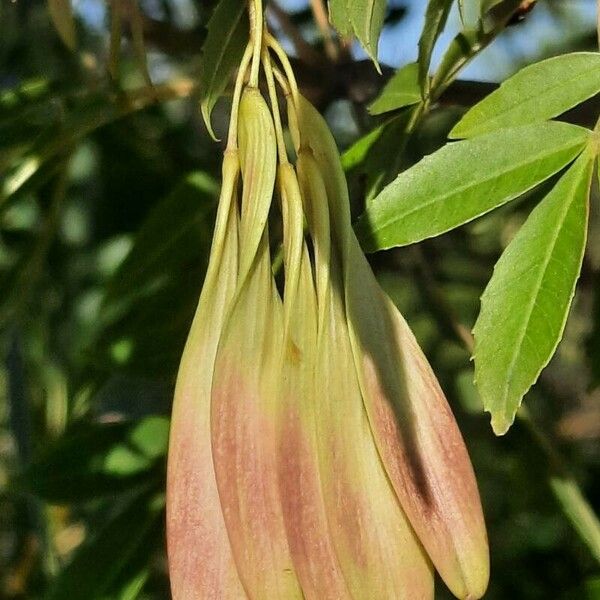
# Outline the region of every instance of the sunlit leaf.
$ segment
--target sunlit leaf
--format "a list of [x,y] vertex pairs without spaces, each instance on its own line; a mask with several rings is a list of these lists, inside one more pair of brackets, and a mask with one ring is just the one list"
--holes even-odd
[[436,42],[445,27],[453,0],[429,0],[425,15],[425,20],[418,46],[419,50],[418,63],[418,80],[424,96],[428,91],[428,73],[431,61],[432,53]]
[[437,235],[463,224],[524,193],[560,170],[580,153],[590,136],[589,130],[563,123],[550,122],[503,130],[472,139],[449,144],[433,154],[426,157],[387,186],[371,203],[358,221],[356,229],[364,247],[370,251],[408,244]]
[[584,52],[567,54],[545,60],[526,67],[501,84],[499,88],[469,110],[451,132],[451,136],[457,138],[470,137],[505,127],[517,126],[545,120],[561,114],[592,96],[600,92],[600,53]]
[[562,335],[581,266],[587,231],[588,199],[593,160],[586,151],[562,177],[545,199],[534,209],[526,222],[509,245],[496,265],[493,276],[481,299],[481,311],[474,329],[475,343],[474,357],[476,382],[485,408],[492,416],[492,427],[497,434],[504,434],[512,423],[523,396],[536,381],[541,371],[551,358]]
[[332,24],[342,37],[347,38],[353,35],[353,31],[352,24],[349,18],[347,4],[347,0],[328,0],[329,18]]
[[398,109],[413,104],[417,103],[421,100],[421,96],[418,79],[418,65],[415,63],[409,63],[398,70],[388,82],[380,94],[368,107],[369,112],[374,115],[380,114]]
[[345,36],[351,33],[350,28],[378,69],[379,65],[377,58],[378,43],[385,16],[386,6],[386,0],[329,0],[330,14],[334,26]]
[[386,7],[386,0],[353,0],[348,3],[348,7],[350,16],[356,36],[363,46],[372,60],[378,68],[377,51],[379,39],[384,20]]
[[212,137],[216,139],[211,124],[211,116],[214,106],[226,87],[235,68],[239,64],[248,40],[248,20],[246,15],[247,5],[243,0],[221,0],[217,6],[207,26],[208,32],[203,46],[200,79],[201,111],[208,130]]

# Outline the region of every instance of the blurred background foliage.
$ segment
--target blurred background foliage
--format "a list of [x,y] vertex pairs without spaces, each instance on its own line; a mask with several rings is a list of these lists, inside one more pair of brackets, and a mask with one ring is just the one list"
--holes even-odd
[[[179,358],[202,283],[218,190],[222,144],[211,141],[200,119],[196,87],[200,51],[214,3],[210,0],[142,0],[139,6],[124,2],[120,50],[110,53],[110,13],[104,0],[74,0],[76,51],[68,50],[52,25],[46,3],[39,0],[1,0],[0,13],[0,599],[168,599],[168,577],[164,548],[164,479],[170,403]],[[600,507],[600,220],[597,191],[593,193],[590,239],[582,276],[564,340],[528,399],[530,415],[502,438],[494,438],[472,383],[472,367],[461,337],[474,323],[493,264],[533,205],[530,197],[439,238],[371,257],[381,281],[408,318],[445,388],[469,446],[482,494],[493,556],[489,599],[600,599],[599,559],[585,543],[585,527],[574,530],[556,498],[580,487],[594,507]],[[303,90],[325,113],[341,146],[357,213],[365,200],[400,171],[440,146],[461,113],[519,67],[549,55],[596,47],[595,0],[541,0],[522,20],[507,28],[470,63],[410,137],[403,136],[403,113],[373,118],[366,109],[395,68],[415,59],[426,2],[393,0],[379,47],[385,75],[379,76],[359,48],[351,45],[337,62],[328,59],[306,0],[283,1],[268,8],[273,27],[293,54]],[[434,66],[462,23],[456,10],[434,53]],[[592,101],[571,115],[573,121],[594,125],[600,105]],[[214,116],[215,130],[222,137],[227,124],[227,99],[218,103]],[[146,51],[141,52],[135,23],[143,29]],[[376,126],[381,135],[364,139]],[[439,599],[448,597],[440,584]]]

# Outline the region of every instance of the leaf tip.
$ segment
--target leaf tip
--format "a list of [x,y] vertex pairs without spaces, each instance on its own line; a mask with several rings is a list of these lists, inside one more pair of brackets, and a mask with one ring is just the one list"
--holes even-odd
[[463,124],[461,119],[450,131],[448,134],[448,139],[463,139],[467,137]]
[[492,411],[493,410],[488,410],[491,416],[491,426],[493,431],[495,435],[499,437],[505,435],[508,431],[512,425],[514,421],[514,414],[510,416]]
[[201,101],[201,113],[206,127],[209,134],[213,141],[218,142],[221,140],[215,134],[212,126],[211,119],[212,107],[205,101]]

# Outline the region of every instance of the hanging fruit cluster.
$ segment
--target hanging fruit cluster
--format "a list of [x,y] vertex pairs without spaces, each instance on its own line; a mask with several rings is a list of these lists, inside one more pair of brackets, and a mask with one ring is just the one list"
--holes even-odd
[[[433,568],[458,598],[479,599],[487,587],[489,564],[486,534],[476,482],[462,438],[438,382],[403,317],[377,283],[351,228],[347,187],[334,140],[319,113],[300,95],[286,54],[264,26],[260,1],[251,13],[252,34],[236,82],[218,213],[209,265],[196,314],[180,366],[173,411],[168,474],[168,554],[174,600],[249,598],[253,600],[330,599],[433,599]],[[282,223],[283,284],[276,285],[269,227],[275,217]],[[287,100],[287,120],[294,148],[286,148],[277,88]],[[258,85],[263,82],[268,98],[263,96]]]

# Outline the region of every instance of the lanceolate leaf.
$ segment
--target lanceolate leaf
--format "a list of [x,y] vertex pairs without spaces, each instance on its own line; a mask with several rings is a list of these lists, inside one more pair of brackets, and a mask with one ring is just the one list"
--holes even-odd
[[410,244],[442,233],[469,221],[524,193],[560,170],[580,153],[591,132],[580,127],[558,122],[548,122],[529,126],[503,130],[473,139],[447,145],[403,173],[374,199],[357,223],[357,232],[365,250],[370,251]]
[[143,16],[137,1],[133,0],[130,5],[130,24],[135,61],[147,85],[152,87],[152,82],[148,66],[144,39],[143,24]]
[[330,17],[334,26],[344,36],[348,36],[353,32],[379,70],[377,58],[377,51],[378,43],[385,16],[386,0],[330,0],[329,5]]
[[475,373],[477,385],[486,410],[492,414],[492,426],[496,434],[504,434],[512,423],[523,396],[537,379],[540,372],[550,359],[562,335],[581,265],[587,232],[588,198],[593,162],[592,158],[586,151],[563,176],[554,189],[533,211],[525,224],[509,245],[495,267],[494,274],[482,297],[480,314],[474,329],[475,341]]
[[583,52],[567,54],[545,60],[526,67],[503,83],[500,87],[468,111],[451,132],[451,136],[457,138],[470,137],[502,128],[542,121],[556,116],[600,92],[600,53]]
[[215,104],[227,85],[233,71],[240,62],[248,39],[248,24],[246,16],[246,3],[242,0],[221,0],[217,6],[208,24],[208,32],[203,48],[200,82],[201,108],[202,114],[210,134],[214,138],[210,117]]
[[353,0],[348,2],[349,13],[354,30],[357,37],[372,60],[379,69],[377,57],[377,50],[379,38],[384,21],[386,6],[386,0]]
[[342,157],[342,163],[346,172],[351,170],[364,176],[364,192],[365,200],[368,204],[382,189],[385,185],[395,178],[406,158],[406,147],[409,137],[407,130],[408,124],[413,113],[413,109],[409,107],[395,115],[385,123],[358,140]]
[[430,65],[432,53],[437,39],[444,29],[453,0],[430,0],[428,4],[425,16],[425,21],[419,42],[418,71],[420,85],[424,96],[428,90],[428,73]]
[[434,86],[443,82],[449,81],[480,51],[487,42],[484,34],[477,30],[473,29],[467,29],[458,33],[449,45],[441,60],[439,65],[433,78]]
[[388,82],[379,96],[369,105],[368,109],[371,114],[376,115],[395,110],[409,105],[418,103],[421,99],[418,77],[418,72],[419,66],[415,63],[409,63],[397,71],[393,77]]
[[332,24],[342,37],[350,37],[353,33],[352,24],[349,18],[347,0],[329,0],[328,4],[329,8],[329,18]]
[[576,480],[569,475],[560,472],[551,474],[550,485],[555,496],[569,520],[581,539],[585,542],[596,561],[600,563],[600,525],[596,513],[583,494]]
[[48,9],[53,23],[59,35],[64,43],[69,49],[74,50],[76,46],[76,36],[75,23],[72,10],[71,0],[48,0]]

